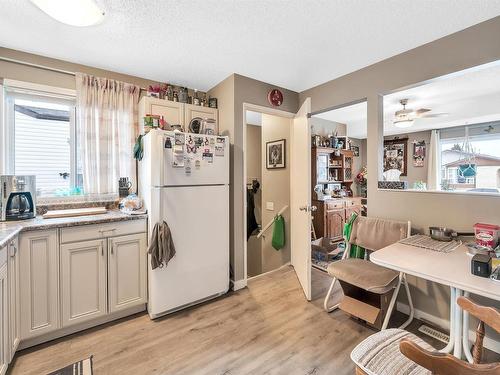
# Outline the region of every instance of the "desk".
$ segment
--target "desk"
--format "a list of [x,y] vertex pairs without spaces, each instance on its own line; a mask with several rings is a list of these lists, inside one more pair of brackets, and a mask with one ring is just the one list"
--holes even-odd
[[500,283],[489,279],[472,275],[470,269],[471,257],[467,255],[465,245],[460,246],[452,252],[445,253],[399,243],[395,243],[371,254],[370,260],[378,265],[421,278],[450,287],[451,292],[450,311],[450,339],[448,345],[440,351],[452,353],[460,359],[463,351],[468,361],[473,362],[468,338],[469,314],[462,311],[455,301],[459,296],[473,294],[479,295],[500,302]]

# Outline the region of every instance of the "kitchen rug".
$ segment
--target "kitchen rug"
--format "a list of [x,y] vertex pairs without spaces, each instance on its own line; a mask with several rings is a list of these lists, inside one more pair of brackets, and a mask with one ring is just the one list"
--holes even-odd
[[459,241],[454,240],[447,242],[439,241],[435,240],[428,236],[419,234],[400,240],[399,243],[410,245],[423,248],[446,253],[453,251],[463,243],[459,239]]
[[60,369],[50,373],[49,375],[93,375],[92,362],[93,356],[90,357],[79,361]]

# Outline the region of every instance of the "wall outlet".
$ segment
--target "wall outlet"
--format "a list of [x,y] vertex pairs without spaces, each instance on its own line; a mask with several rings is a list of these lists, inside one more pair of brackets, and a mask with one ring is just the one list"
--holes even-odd
[[274,211],[274,202],[266,202],[266,209],[272,211]]

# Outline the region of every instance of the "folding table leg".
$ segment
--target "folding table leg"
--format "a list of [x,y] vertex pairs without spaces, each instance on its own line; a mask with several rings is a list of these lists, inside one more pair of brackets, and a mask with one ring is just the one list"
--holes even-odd
[[[467,311],[463,310],[462,339],[463,351],[466,358],[469,363],[473,363],[473,357],[470,349],[469,336],[469,314]],[[464,297],[469,297],[469,292],[465,292],[463,293]]]
[[463,292],[459,289],[454,289],[456,290],[455,307],[454,329],[454,342],[455,342],[454,346],[453,355],[459,359],[461,359],[462,355],[462,312],[461,308],[457,305],[456,299],[461,296]]
[[452,287],[450,287],[450,327],[449,340],[448,344],[442,349],[438,351],[445,353],[450,353],[454,350],[455,338],[454,340],[455,335],[454,328],[455,324],[454,320],[455,320],[456,298],[457,298],[456,293],[456,289]]

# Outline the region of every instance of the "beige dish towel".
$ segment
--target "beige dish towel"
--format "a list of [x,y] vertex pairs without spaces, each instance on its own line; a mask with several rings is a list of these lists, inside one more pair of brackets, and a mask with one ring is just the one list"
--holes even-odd
[[173,258],[176,252],[175,247],[170,229],[167,223],[165,221],[155,224],[153,230],[150,244],[147,252],[151,255],[151,265],[153,270],[159,267],[167,266],[168,262]]

